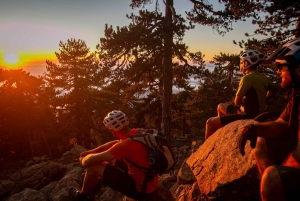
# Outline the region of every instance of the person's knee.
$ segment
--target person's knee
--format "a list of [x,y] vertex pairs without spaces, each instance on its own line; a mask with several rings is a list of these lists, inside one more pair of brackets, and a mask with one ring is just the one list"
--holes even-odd
[[225,115],[227,113],[226,109],[227,111],[228,104],[224,103],[219,103],[217,107],[217,112],[219,116],[221,115]]
[[209,118],[206,122],[206,124],[205,139],[206,139],[212,135],[215,131],[221,127],[222,127],[221,125],[220,118],[218,117],[213,117]]
[[97,176],[102,178],[104,173],[105,168],[107,163],[106,162],[102,162],[102,163],[92,166],[86,168],[86,172],[87,174]]
[[266,168],[262,176],[260,189],[261,193],[261,197],[265,199],[268,198],[272,197],[272,195],[278,188],[281,184],[281,179],[278,171],[276,167],[274,166],[270,166]]
[[262,181],[267,185],[273,183],[279,179],[280,179],[279,173],[276,167],[274,166],[270,166],[266,168],[264,172],[262,177]]
[[222,107],[222,105],[221,107],[222,103],[219,103],[217,107],[217,111],[221,111]]
[[207,119],[206,123],[206,127],[210,127],[209,128],[213,127],[214,123],[214,117],[210,117],[212,118]]

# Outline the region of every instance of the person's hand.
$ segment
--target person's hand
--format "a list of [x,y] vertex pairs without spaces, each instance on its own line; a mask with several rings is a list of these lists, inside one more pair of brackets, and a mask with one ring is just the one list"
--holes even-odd
[[257,134],[258,130],[256,126],[253,124],[251,124],[243,128],[243,130],[239,137],[238,141],[239,143],[239,150],[242,156],[244,156],[245,152],[244,150],[245,146],[245,145],[248,139],[250,142],[250,144],[251,148],[255,148],[257,139]]
[[85,157],[80,157],[78,160],[80,164],[81,166],[82,164],[82,159]]
[[92,153],[94,153],[90,150],[86,151],[80,153],[80,158],[79,156],[78,160],[81,165],[83,165],[82,162],[83,158],[88,155]]
[[94,152],[89,151],[85,151],[80,153],[80,157],[83,158],[88,155]]

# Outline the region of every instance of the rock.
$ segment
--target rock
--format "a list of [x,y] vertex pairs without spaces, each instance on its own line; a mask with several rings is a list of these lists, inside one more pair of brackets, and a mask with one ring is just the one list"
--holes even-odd
[[39,192],[43,193],[48,200],[50,200],[51,194],[51,193],[55,187],[57,185],[58,181],[53,181],[55,182],[52,182],[46,186],[40,189]]
[[[162,185],[159,185],[156,191],[155,191],[148,197],[147,201],[175,201],[175,200],[172,194],[169,189],[168,189]],[[125,196],[124,196],[122,200],[119,201],[136,201],[133,199],[129,198]],[[112,201],[111,199],[110,201]]]
[[190,168],[186,163],[186,162],[185,160],[181,167],[177,175],[177,182],[179,185],[184,184],[192,184],[196,182],[197,181],[193,173]]
[[175,201],[175,200],[172,194],[169,189],[168,189],[162,185],[159,185],[156,191],[151,194],[148,199],[148,201]]
[[107,189],[99,198],[95,197],[94,201],[119,201],[123,200],[124,197],[127,197],[122,194],[118,192],[111,189],[112,188],[107,188]]
[[7,201],[47,201],[47,200],[44,194],[36,190],[27,188],[22,191],[11,196]]
[[51,191],[50,195],[51,201],[55,201],[68,200],[69,198],[68,192],[68,188],[72,186],[78,189],[81,189],[82,179],[83,168],[78,167],[76,168],[66,174],[55,186],[55,188]]
[[238,134],[244,126],[255,121],[253,120],[239,120],[229,124],[215,132],[211,137],[207,139],[203,145],[186,160],[186,162],[195,176],[200,190],[203,196],[204,196],[209,200],[220,200],[224,201],[235,200],[252,201],[259,200],[259,176],[255,161],[251,153],[249,142],[246,144],[244,157],[241,156],[238,150]]
[[10,194],[13,189],[14,189],[16,185],[14,184],[16,183],[10,180],[4,180],[0,182],[0,198]]
[[198,186],[196,181],[194,184],[186,184],[177,186],[175,191],[174,191],[173,195],[176,201],[206,201],[205,198],[202,197]]

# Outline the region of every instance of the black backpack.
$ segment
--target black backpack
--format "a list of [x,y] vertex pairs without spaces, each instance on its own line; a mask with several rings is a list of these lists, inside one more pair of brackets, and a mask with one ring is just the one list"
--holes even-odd
[[149,150],[149,155],[148,159],[150,164],[150,168],[142,167],[135,163],[127,159],[125,160],[134,166],[147,173],[146,174],[145,180],[143,184],[142,190],[145,194],[147,183],[154,178],[156,174],[162,174],[167,172],[171,170],[175,166],[176,162],[172,148],[168,140],[164,137],[162,133],[155,129],[147,129],[138,128],[139,134],[132,136],[127,137],[139,142],[145,145]]

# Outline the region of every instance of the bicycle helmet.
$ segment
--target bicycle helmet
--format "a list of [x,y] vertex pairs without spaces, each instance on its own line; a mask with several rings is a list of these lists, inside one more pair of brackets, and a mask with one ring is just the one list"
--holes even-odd
[[275,61],[276,64],[281,65],[294,66],[296,67],[300,62],[300,37],[298,38],[296,38],[286,43],[271,54],[267,59],[267,61]]
[[129,121],[126,115],[122,112],[118,110],[114,110],[114,111],[108,113],[106,117],[104,118],[103,122],[105,126],[106,127],[114,131],[118,131],[129,125]]
[[[240,71],[243,72],[249,68],[255,66],[259,65],[263,61],[264,57],[263,53],[260,52],[255,50],[247,50],[243,52],[242,52],[240,56]],[[245,66],[245,61],[249,62],[247,66]]]

